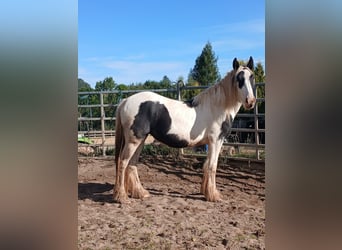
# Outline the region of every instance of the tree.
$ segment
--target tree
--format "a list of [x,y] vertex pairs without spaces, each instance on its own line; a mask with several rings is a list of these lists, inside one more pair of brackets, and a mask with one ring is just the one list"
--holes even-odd
[[165,75],[162,80],[158,82],[159,81],[146,80],[142,87],[142,88],[147,89],[161,89],[165,88],[167,89],[172,87],[172,83],[170,79]]
[[[255,82],[258,83],[264,83],[265,81],[265,75],[263,67],[261,63],[259,62],[258,62],[254,70],[255,76]],[[264,98],[265,96],[265,86],[259,86],[257,89],[257,96],[260,98]]]
[[255,82],[260,83],[264,83],[265,81],[265,75],[263,67],[261,63],[262,62],[258,62],[256,65],[255,70],[254,68],[255,78]]
[[[78,78],[78,91],[81,92],[86,92],[93,91],[93,90],[89,83],[86,82],[82,79]],[[81,105],[86,105],[91,104],[91,96],[87,94],[82,94],[84,95],[78,95],[78,104]],[[81,121],[78,125],[78,130],[85,131],[89,131],[92,127],[92,122],[86,121]],[[92,114],[91,108],[78,108],[78,116],[81,117],[90,117]]]
[[201,54],[197,57],[196,62],[194,68],[190,70],[191,77],[201,85],[206,85],[213,84],[220,80],[220,76],[217,64],[218,57],[215,57],[215,55],[212,49],[210,42],[208,42],[203,49]]
[[[107,77],[102,81],[100,81],[96,82],[95,89],[97,91],[111,91],[115,89],[116,85],[116,84],[112,77]],[[118,98],[117,94],[111,93],[107,93],[109,94],[103,94],[103,102],[107,104],[115,105],[118,101]],[[105,115],[107,117],[114,117],[115,111],[116,110],[112,107],[114,106],[104,107]],[[100,108],[94,108],[93,111],[94,117],[100,117]],[[99,100],[100,95],[94,95],[95,99],[94,102],[99,103],[100,103],[100,98]],[[95,120],[94,124],[96,124],[96,126],[100,126],[100,122]]]
[[161,81],[160,82],[160,87],[163,88],[171,88],[172,84],[171,80],[165,75]]
[[[201,89],[194,89],[190,90],[186,90],[188,91],[182,93],[182,99],[186,100],[190,100],[191,99],[202,91]],[[192,75],[190,70],[190,73],[188,75],[188,79],[186,85],[187,86],[198,86],[200,85],[198,81],[194,80],[193,76]]]
[[[265,73],[262,64],[259,62],[258,62],[254,70],[255,76],[255,82],[258,83],[265,83]],[[257,97],[260,98],[265,98],[265,86],[258,86],[256,90],[257,92]],[[265,102],[261,102],[263,103],[258,103],[258,111],[261,113],[265,113]]]
[[143,84],[143,88],[146,89],[159,89],[160,87],[160,82],[149,80],[148,80]]
[[116,85],[115,82],[112,77],[107,77],[102,81],[100,81],[96,82],[95,89],[97,91],[107,91],[114,90]]
[[[78,91],[81,92],[86,92],[93,91],[89,83],[86,82],[82,79],[78,78]],[[88,94],[84,94],[82,95],[78,95],[78,104],[83,105],[85,105],[90,104],[91,100],[90,96]],[[82,117],[88,117],[90,113],[89,110],[89,108],[83,108],[79,109],[79,116]]]
[[129,90],[130,88],[131,87],[124,84],[120,84],[118,85],[117,85],[115,89],[118,90],[122,90],[120,91],[125,90]]
[[78,91],[80,92],[93,91],[93,90],[90,85],[90,84],[86,82],[82,79],[78,78]]

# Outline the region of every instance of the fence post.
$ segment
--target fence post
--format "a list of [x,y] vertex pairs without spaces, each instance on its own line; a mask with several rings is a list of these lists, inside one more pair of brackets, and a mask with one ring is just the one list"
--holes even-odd
[[180,84],[181,80],[179,80],[179,82],[178,80],[176,84],[177,90],[177,100],[179,100],[180,102],[181,98],[181,89]]
[[[184,82],[182,80],[178,80],[177,83],[177,97],[178,101],[181,101],[181,89],[180,82]],[[179,150],[179,155],[183,156],[184,154],[184,150],[185,149],[181,148]]]
[[[255,105],[254,112],[254,119],[255,135],[255,140],[256,152],[256,156],[257,160],[260,160],[260,156],[259,143],[259,136],[258,129],[259,131],[258,118],[258,103],[257,100]],[[255,98],[257,99],[258,95],[257,97],[257,92],[256,90],[256,94]]]
[[101,114],[101,127],[102,143],[102,156],[105,156],[106,155],[105,148],[105,121],[104,123],[105,114],[104,109],[103,94],[104,93],[100,92],[100,102],[101,108],[100,106]]

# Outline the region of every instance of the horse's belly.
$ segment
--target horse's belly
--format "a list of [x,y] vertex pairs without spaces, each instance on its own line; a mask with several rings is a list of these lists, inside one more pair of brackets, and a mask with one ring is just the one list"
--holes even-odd
[[197,134],[193,139],[191,135],[193,131],[191,131],[194,126],[192,120],[191,114],[188,114],[188,116],[182,116],[189,118],[187,119],[182,118],[178,115],[177,117],[171,116],[169,128],[165,130],[165,119],[161,119],[151,131],[151,133],[157,140],[162,142],[167,145],[172,147],[181,148],[191,146],[201,140],[202,134]]
[[204,137],[205,137],[206,125],[201,123],[203,122],[198,119],[196,119],[196,113],[192,110],[183,110],[183,112],[171,115],[172,119],[172,124],[170,130],[167,132],[170,134],[177,134],[179,138],[180,138],[187,141],[188,143],[187,147],[188,146],[193,146],[198,144],[202,142]]
[[151,131],[151,135],[156,139],[161,142],[171,147],[179,148],[183,148],[189,146],[189,141],[185,139],[180,137],[176,134],[159,134],[155,132],[157,131]]

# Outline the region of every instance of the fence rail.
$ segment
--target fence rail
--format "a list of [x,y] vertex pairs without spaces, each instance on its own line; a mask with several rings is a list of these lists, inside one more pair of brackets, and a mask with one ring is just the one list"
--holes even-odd
[[[97,147],[102,151],[102,155],[106,156],[106,149],[114,147],[114,141],[108,142],[110,138],[115,137],[115,130],[107,127],[106,122],[110,121],[112,127],[115,122],[114,110],[116,110],[117,105],[124,95],[128,96],[139,92],[146,91],[146,89],[142,90],[121,90],[105,91],[97,92],[99,91],[78,92],[79,97],[84,100],[90,96],[96,96],[99,100],[99,104],[91,104],[87,103],[78,105],[79,113],[78,121],[79,129],[78,133],[90,138],[95,138],[98,140],[89,146]],[[234,120],[234,124],[231,130],[231,135],[226,138],[224,145],[238,148],[242,147],[246,147],[254,149],[255,154],[253,158],[260,161],[264,160],[260,153],[265,151],[265,146],[264,140],[265,136],[265,130],[264,126],[265,122],[265,114],[258,111],[258,105],[256,105],[252,113],[238,113]],[[176,88],[164,89],[148,89],[151,91],[158,93],[164,93],[173,94],[173,98],[180,100],[183,92],[191,90],[204,89],[209,86],[180,86],[178,81]],[[109,103],[104,103],[104,96],[112,95],[116,97],[116,101]],[[99,116],[92,116],[92,109],[100,109]],[[81,116],[82,112],[79,111],[83,109],[89,109],[88,116]],[[93,122],[97,122],[100,128],[95,129],[91,126]],[[111,115],[106,115],[105,108],[112,109]],[[265,99],[256,97],[258,103],[264,103]],[[263,128],[260,128],[259,118],[263,121]],[[244,139],[245,142],[241,142],[242,138],[247,133],[248,138]],[[249,127],[246,126],[247,122],[243,119],[247,119],[250,123]],[[256,86],[264,86],[264,83],[257,83]],[[230,137],[234,138],[233,142],[228,140]],[[84,122],[86,126],[84,130]],[[83,124],[83,130],[81,125],[81,124]]]

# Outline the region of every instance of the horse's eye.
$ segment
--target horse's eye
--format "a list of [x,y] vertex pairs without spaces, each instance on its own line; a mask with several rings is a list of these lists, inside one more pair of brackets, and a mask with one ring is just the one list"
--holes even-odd
[[254,79],[254,74],[251,74],[250,77],[250,79]]

